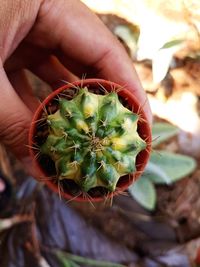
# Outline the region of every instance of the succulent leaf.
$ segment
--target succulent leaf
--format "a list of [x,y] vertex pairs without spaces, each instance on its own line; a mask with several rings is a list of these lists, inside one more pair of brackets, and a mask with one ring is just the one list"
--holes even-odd
[[148,177],[144,176],[139,179],[133,184],[128,189],[131,196],[139,203],[145,208],[149,210],[154,210],[156,203],[156,192],[155,187],[152,181],[148,179]]

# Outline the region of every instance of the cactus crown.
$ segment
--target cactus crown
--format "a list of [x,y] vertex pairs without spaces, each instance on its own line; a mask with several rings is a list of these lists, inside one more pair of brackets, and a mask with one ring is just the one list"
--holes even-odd
[[137,154],[142,150],[146,148],[146,143],[141,138],[137,132],[137,124],[140,116],[135,114],[122,105],[116,92],[112,92],[105,95],[99,95],[92,93],[85,87],[80,89],[75,97],[70,100],[63,98],[59,98],[58,109],[55,113],[47,116],[48,132],[48,136],[46,140],[42,145],[40,149],[41,153],[47,155],[54,161],[58,180],[71,179],[79,186],[82,191],[87,192],[91,189],[100,186],[105,188],[111,192],[115,191],[117,183],[120,177],[134,172],[136,169],[135,163]]

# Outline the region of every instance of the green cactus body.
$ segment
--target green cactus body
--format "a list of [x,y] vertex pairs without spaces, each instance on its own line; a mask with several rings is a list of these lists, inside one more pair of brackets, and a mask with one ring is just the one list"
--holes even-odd
[[52,115],[48,115],[47,120],[49,134],[45,142],[41,147],[41,153],[49,156],[54,161],[58,179],[60,180],[67,179],[72,179],[79,186],[82,191],[87,192],[91,189],[100,186],[105,188],[111,192],[115,191],[117,183],[120,177],[136,171],[135,163],[137,154],[142,150],[146,148],[146,144],[137,133],[137,127],[139,116],[133,113],[122,105],[119,100],[117,93],[113,92],[103,95],[99,95],[89,92],[87,88],[82,88],[72,100],[67,100],[61,97],[59,100],[58,110]]

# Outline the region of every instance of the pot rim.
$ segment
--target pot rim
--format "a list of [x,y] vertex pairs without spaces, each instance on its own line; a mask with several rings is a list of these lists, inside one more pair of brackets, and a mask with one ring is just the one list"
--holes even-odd
[[[101,85],[107,88],[105,90],[113,90],[121,88],[121,90],[117,91],[118,95],[125,99],[132,109],[134,113],[139,113],[141,118],[138,122],[138,132],[142,139],[146,141],[147,145],[146,149],[142,151],[137,155],[136,162],[136,167],[137,171],[132,174],[128,175],[125,182],[120,178],[122,180],[119,180],[120,188],[112,192],[105,196],[99,197],[92,197],[88,200],[93,202],[104,201],[116,195],[125,190],[135,181],[136,181],[144,170],[149,158],[151,149],[151,145],[152,139],[150,126],[148,122],[144,112],[138,101],[131,90],[127,88],[123,87],[116,83],[102,79],[91,79],[79,80],[62,86],[57,89],[48,95],[44,100],[39,106],[34,114],[31,124],[28,137],[29,145],[29,152],[32,159],[34,165],[41,177],[45,177],[44,182],[51,190],[55,192],[60,194],[64,199],[75,200],[81,202],[89,202],[83,195],[74,196],[67,192],[63,192],[58,189],[58,185],[52,182],[45,173],[35,156],[36,154],[33,148],[34,142],[34,134],[35,136],[37,122],[41,115],[44,111],[45,106],[60,93],[65,90],[76,88],[78,86],[85,87],[94,85]],[[33,177],[40,181],[42,180],[38,177]]]

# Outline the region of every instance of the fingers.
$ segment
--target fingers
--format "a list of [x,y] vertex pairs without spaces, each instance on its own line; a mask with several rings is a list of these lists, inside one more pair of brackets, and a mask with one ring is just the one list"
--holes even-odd
[[39,101],[34,97],[32,89],[29,83],[24,70],[20,70],[18,71],[7,74],[10,82],[13,87],[21,99],[32,112],[35,112],[39,104]]
[[[17,73],[24,68],[28,69],[41,79],[46,82],[54,89],[63,84],[62,81],[66,81],[71,82],[79,78],[73,74],[62,65],[56,57],[52,55],[52,51],[39,48],[39,47],[23,42],[15,51],[9,59],[5,63],[4,67],[8,73]],[[21,91],[22,89],[24,87],[21,87]]]
[[63,65],[71,71],[80,76],[85,72],[88,76],[104,78],[118,83],[122,85],[126,85],[129,89],[133,91],[135,95],[144,107],[148,118],[151,120],[150,110],[149,105],[132,63],[121,44],[118,41],[109,31],[96,15],[91,12],[86,6],[79,1],[75,0],[53,0],[51,1],[44,1],[39,13],[37,22],[33,30],[29,36],[28,40],[34,40],[35,44],[56,51],[56,54]]
[[32,113],[22,101],[12,87],[9,81],[3,68],[0,68],[0,81],[1,79],[0,88],[1,94],[0,117],[0,140],[21,160],[25,159],[28,155],[28,150],[26,146],[27,142],[29,128],[32,116]]
[[79,79],[78,78],[77,76],[76,76],[64,67],[58,60],[55,56],[50,56],[44,60],[37,65],[29,68],[32,72],[44,81],[48,83],[53,89],[55,89],[62,85],[65,81],[68,82],[72,82]]

